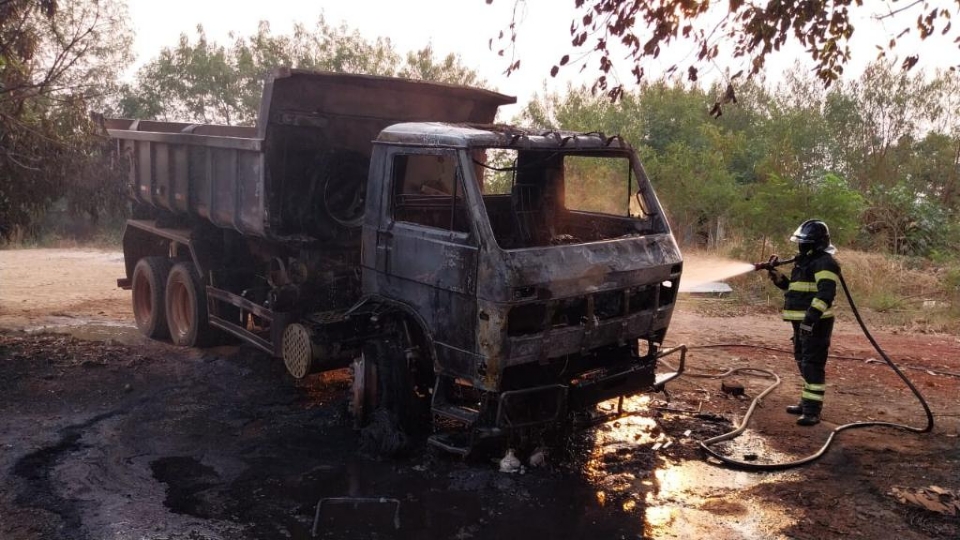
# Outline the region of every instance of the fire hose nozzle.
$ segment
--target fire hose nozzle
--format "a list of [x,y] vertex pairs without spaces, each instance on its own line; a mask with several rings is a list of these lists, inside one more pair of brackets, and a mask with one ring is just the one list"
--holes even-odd
[[796,257],[784,260],[779,259],[776,255],[772,255],[768,261],[762,262],[754,263],[754,271],[768,270],[772,270],[778,266],[779,266],[791,263],[795,261]]

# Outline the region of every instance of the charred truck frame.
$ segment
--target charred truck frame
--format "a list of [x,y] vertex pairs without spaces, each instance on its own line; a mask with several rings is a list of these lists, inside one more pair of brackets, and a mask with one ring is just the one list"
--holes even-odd
[[130,193],[136,204],[123,236],[126,275],[117,284],[131,290],[137,327],[147,336],[189,346],[205,344],[214,332],[227,332],[282,360],[293,377],[353,365],[352,407],[359,425],[387,421],[401,433],[431,432],[430,443],[465,454],[477,440],[553,425],[604,400],[658,388],[678,373],[655,374],[681,276],[682,259],[660,205],[632,148],[622,139],[597,133],[536,132],[492,123],[498,107],[516,99],[480,89],[370,76],[278,70],[266,80],[257,128],[110,119],[106,127],[130,165]]

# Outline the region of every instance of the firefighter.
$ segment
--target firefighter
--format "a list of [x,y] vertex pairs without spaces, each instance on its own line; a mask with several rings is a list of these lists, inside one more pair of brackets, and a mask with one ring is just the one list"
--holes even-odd
[[771,266],[768,270],[769,277],[776,286],[785,291],[783,319],[790,322],[793,328],[794,356],[804,382],[800,403],[786,407],[789,414],[800,415],[797,425],[810,426],[819,424],[825,391],[825,369],[834,323],[834,302],[838,287],[840,266],[833,256],[836,250],[831,241],[828,226],[822,220],[806,220],[798,227],[789,240],[799,245],[799,252],[789,278]]

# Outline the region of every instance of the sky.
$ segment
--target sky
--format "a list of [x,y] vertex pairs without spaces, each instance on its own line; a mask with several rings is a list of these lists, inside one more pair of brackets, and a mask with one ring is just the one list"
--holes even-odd
[[[288,33],[296,22],[312,25],[322,14],[330,24],[344,23],[368,39],[389,37],[400,54],[432,44],[437,57],[452,52],[459,55],[465,65],[474,69],[499,92],[518,97],[521,105],[537,93],[563,90],[567,84],[591,84],[596,60],[582,74],[577,67],[561,70],[557,78],[550,78],[550,69],[569,48],[569,31],[573,0],[529,0],[519,3],[517,57],[522,60],[520,70],[507,77],[503,73],[510,62],[489,49],[488,42],[509,24],[515,0],[494,0],[489,6],[485,0],[202,0],[127,0],[135,37],[134,50],[138,58],[126,76],[132,77],[137,67],[155,57],[162,47],[174,46],[183,32],[193,37],[197,25],[202,24],[209,39],[229,44],[229,31],[245,36],[255,33],[259,21],[267,20],[275,34]],[[874,54],[874,42],[885,42],[899,31],[906,20],[878,22],[863,14],[856,22],[854,61],[848,66],[847,73],[855,78]],[[932,39],[920,45],[923,54],[918,69],[949,66],[950,58],[960,57],[957,49],[944,39]],[[690,49],[680,45],[647,66],[647,72],[656,75],[672,63],[688,56]],[[802,51],[797,45],[768,60],[773,79],[792,64]],[[720,70],[707,66],[700,71],[707,81],[723,76]],[[621,80],[630,81],[629,68],[624,62]],[[520,104],[503,110],[508,116],[519,112]],[[905,41],[904,54],[919,45]],[[939,0],[957,12],[957,3]],[[740,69],[733,64],[731,72]],[[869,0],[882,7],[882,2]]]
[[311,26],[322,14],[331,25],[343,22],[366,38],[389,37],[400,54],[432,44],[437,57],[453,52],[459,55],[465,65],[474,69],[501,93],[518,96],[524,101],[541,88],[553,64],[557,62],[569,38],[562,32],[553,32],[549,40],[533,26],[557,28],[569,27],[569,11],[554,9],[559,2],[547,0],[531,0],[521,14],[526,32],[520,36],[519,50],[522,55],[521,70],[507,77],[502,74],[509,62],[489,49],[488,42],[510,23],[513,0],[495,0],[490,6],[483,0],[337,0],[275,0],[263,1],[233,0],[127,0],[135,35],[134,50],[138,57],[131,71],[157,54],[162,47],[175,45],[181,32],[193,36],[197,24],[202,24],[209,39],[229,43],[228,32],[233,31],[241,35],[254,34],[260,20],[269,20],[273,34],[288,33],[297,21]]

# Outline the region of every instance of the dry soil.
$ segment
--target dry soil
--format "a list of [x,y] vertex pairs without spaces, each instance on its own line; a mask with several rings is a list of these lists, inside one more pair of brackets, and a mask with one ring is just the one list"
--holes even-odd
[[[945,498],[960,491],[958,417],[960,410],[960,343],[956,336],[910,334],[887,329],[875,336],[927,398],[937,423],[930,434],[883,427],[843,431],[823,458],[801,468],[773,473],[732,470],[704,459],[698,442],[731,429],[770,380],[738,374],[745,396],[724,394],[719,380],[684,376],[661,393],[630,398],[625,407],[635,414],[574,435],[567,443],[546,449],[542,467],[526,466],[522,474],[499,473],[495,455],[463,461],[422,448],[402,459],[384,460],[362,455],[345,405],[349,376],[340,372],[313,376],[296,385],[281,364],[246,346],[186,350],[140,337],[132,326],[128,293],[114,287],[124,268],[120,253],[77,250],[0,250],[0,537],[4,539],[221,539],[310,538],[315,519],[320,538],[711,538],[715,539],[960,538],[960,519],[900,502],[891,489],[943,488]],[[713,374],[732,367],[762,368],[779,374],[783,383],[764,400],[743,436],[718,448],[732,457],[755,463],[782,463],[816,452],[836,426],[858,421],[888,421],[922,427],[926,421],[917,399],[879,358],[846,313],[841,313],[830,363],[824,423],[812,428],[799,428],[782,408],[798,399],[800,381],[789,353],[788,329],[771,314],[739,315],[720,300],[683,297],[667,337],[670,345],[688,344],[687,371]],[[328,500],[317,518],[317,502],[342,497],[373,498],[375,502],[337,504]],[[525,464],[537,448],[518,449]]]

